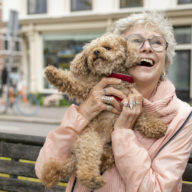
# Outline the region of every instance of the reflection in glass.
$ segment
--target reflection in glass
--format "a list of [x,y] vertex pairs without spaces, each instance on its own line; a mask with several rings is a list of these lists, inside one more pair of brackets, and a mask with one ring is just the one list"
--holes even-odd
[[168,76],[171,81],[172,81],[175,86],[179,97],[184,100],[188,100],[189,98],[190,79],[190,50],[179,50],[181,51],[176,51],[176,56],[174,57],[174,61],[170,68],[169,67]]
[[28,0],[28,14],[38,14],[47,13],[47,0]]
[[120,8],[137,7],[142,6],[143,6],[143,0],[120,0]]
[[178,4],[185,4],[192,3],[192,0],[178,0]]
[[186,44],[191,43],[191,27],[189,26],[184,26],[182,27],[174,27],[174,31],[176,42],[180,44]]
[[[71,62],[77,53],[81,52],[84,45],[84,44],[89,42],[97,37],[101,35],[101,33],[93,34],[52,34],[44,35],[44,68],[48,65],[53,65],[59,68],[65,69],[69,70],[70,66],[70,62]],[[44,82],[44,88],[52,88],[46,79]]]
[[92,8],[92,0],[71,0],[71,11],[76,11],[87,10],[91,10]]

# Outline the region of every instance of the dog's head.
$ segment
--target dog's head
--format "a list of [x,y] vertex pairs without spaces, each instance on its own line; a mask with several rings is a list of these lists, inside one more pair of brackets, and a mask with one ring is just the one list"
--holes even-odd
[[107,76],[111,74],[112,73],[127,73],[128,69],[139,63],[139,50],[133,45],[129,43],[122,37],[117,35],[111,34],[106,34],[101,37],[96,39],[85,45],[82,52],[78,54],[72,62],[71,65],[71,71],[75,76],[82,77],[91,76],[89,75],[98,76]]

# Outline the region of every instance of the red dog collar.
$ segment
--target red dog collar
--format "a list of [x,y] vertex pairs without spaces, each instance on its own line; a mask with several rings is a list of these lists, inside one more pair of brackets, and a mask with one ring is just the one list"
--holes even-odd
[[107,77],[110,77],[120,79],[127,82],[131,83],[135,82],[134,81],[133,77],[128,75],[117,73],[112,73],[112,74]]
[[[134,81],[133,77],[128,75],[117,73],[112,73],[112,74],[107,77],[110,77],[120,79],[127,82],[131,83],[135,82]],[[114,96],[113,96],[117,101],[121,102],[123,100],[121,98]]]

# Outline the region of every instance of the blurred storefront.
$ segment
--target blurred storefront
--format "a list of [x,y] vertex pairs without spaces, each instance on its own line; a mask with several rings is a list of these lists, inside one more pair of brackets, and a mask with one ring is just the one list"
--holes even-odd
[[47,65],[52,64],[60,68],[68,69],[71,61],[77,53],[81,51],[84,44],[101,35],[108,31],[114,21],[120,18],[125,17],[134,12],[136,13],[145,10],[152,10],[157,9],[161,11],[164,11],[174,26],[176,39],[178,43],[177,47],[176,56],[174,60],[174,64],[171,68],[169,74],[177,89],[178,94],[183,98],[186,99],[192,98],[192,58],[192,0],[169,0],[165,1],[157,0],[104,0],[46,0],[3,0],[3,5],[4,15],[3,13],[4,29],[8,18],[8,11],[13,8],[19,11],[20,31],[22,54],[22,68],[24,71],[24,77],[28,83],[29,90],[33,92],[49,93],[56,92],[56,90],[48,84],[44,77],[44,70]]

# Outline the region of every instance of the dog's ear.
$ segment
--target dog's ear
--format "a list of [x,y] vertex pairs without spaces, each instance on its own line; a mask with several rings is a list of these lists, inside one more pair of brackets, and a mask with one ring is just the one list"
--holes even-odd
[[86,77],[84,76],[88,75],[89,71],[88,69],[87,58],[88,54],[85,48],[81,53],[77,54],[74,59],[71,63],[70,68],[71,72],[75,75],[73,76],[82,77]]

